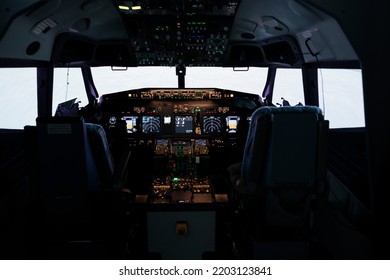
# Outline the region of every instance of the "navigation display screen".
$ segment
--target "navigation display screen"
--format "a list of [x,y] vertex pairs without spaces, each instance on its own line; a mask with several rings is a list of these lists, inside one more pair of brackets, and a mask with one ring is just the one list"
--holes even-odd
[[142,116],[142,132],[145,133],[159,133],[160,131],[160,117],[158,116]]
[[221,132],[222,130],[222,126],[221,117],[219,116],[212,116],[206,115],[208,116],[203,116],[203,133],[206,134],[216,134]]
[[191,115],[188,115],[184,116],[175,116],[175,133],[182,134],[194,133],[193,132],[194,127],[193,120],[193,116]]

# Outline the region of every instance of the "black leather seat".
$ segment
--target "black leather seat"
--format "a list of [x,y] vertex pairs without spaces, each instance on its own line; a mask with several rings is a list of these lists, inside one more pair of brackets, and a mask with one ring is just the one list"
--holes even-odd
[[[312,203],[324,189],[326,162],[326,145],[328,122],[324,120],[320,109],[312,106],[295,106],[293,107],[261,107],[253,113],[244,152],[240,177],[237,181],[235,174],[231,174],[236,191],[242,199],[246,221],[246,233],[254,243],[273,240],[279,242],[278,252],[288,243],[281,245],[280,241],[308,240],[310,233]],[[265,256],[267,249],[262,248],[254,249],[253,252]],[[293,258],[286,250],[285,254],[280,254],[282,258]],[[275,253],[275,248],[267,250]]]
[[[38,172],[35,178],[35,188],[39,190],[46,219],[46,223],[51,241],[65,244],[64,248],[68,251],[68,244],[91,244],[106,234],[108,230],[103,224],[110,223],[115,219],[115,203],[125,182],[126,167],[130,153],[125,153],[123,160],[120,164],[114,164],[108,144],[104,129],[99,125],[85,123],[82,117],[46,117],[37,119],[36,129],[26,128],[31,139],[31,130],[35,130],[36,138],[36,150],[34,154]],[[115,232],[114,227],[110,231]]]

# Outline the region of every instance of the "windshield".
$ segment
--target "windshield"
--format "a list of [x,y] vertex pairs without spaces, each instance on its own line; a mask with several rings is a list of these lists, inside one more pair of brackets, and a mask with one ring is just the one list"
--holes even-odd
[[[365,127],[362,80],[361,69],[319,69],[319,78],[320,106],[324,111],[326,119],[330,120],[330,128],[357,127]],[[0,68],[1,77],[0,81],[1,89],[0,100],[2,115],[0,122],[0,128],[21,128],[25,125],[33,125],[37,116],[37,109],[36,68]],[[130,68],[126,71],[112,71],[110,67],[96,67],[92,69],[94,82],[100,95],[121,91],[146,87],[167,88],[177,88],[178,84],[175,67],[142,67]],[[189,88],[220,88],[246,92],[261,95],[266,81],[267,68],[251,68],[247,71],[234,71],[230,68],[204,67],[187,67],[185,86]],[[71,69],[61,68],[54,71],[53,99],[53,111],[54,113],[58,104],[76,97],[81,107],[88,103],[80,69]],[[284,97],[292,106],[304,101],[301,69],[278,69],[276,74],[273,98],[274,104],[282,103]]]
[[[96,67],[92,69],[95,85],[100,95],[108,93],[133,89],[150,87],[169,88],[178,88],[178,80],[175,67],[145,67],[129,68],[125,71],[114,71],[109,67]],[[256,94],[261,94],[265,84],[267,73],[267,68],[251,68],[247,71],[235,71],[231,68],[209,67],[186,67],[185,87],[190,88],[220,88]]]

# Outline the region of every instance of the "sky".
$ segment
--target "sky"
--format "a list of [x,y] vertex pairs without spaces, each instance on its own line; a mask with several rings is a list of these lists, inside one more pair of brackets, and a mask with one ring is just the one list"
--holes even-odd
[[[324,110],[325,118],[329,120],[331,128],[348,127],[365,127],[361,70],[322,69],[319,74],[320,106]],[[34,125],[37,114],[36,79],[35,69],[14,68],[16,69],[0,68],[0,128],[15,128],[20,129],[27,125]],[[177,88],[177,78],[174,67],[163,68],[159,67],[154,68],[146,67],[130,68],[126,71],[113,71],[107,67],[93,68],[93,74],[96,86],[100,95],[131,89],[147,87],[164,87]],[[266,80],[267,68],[251,68],[247,71],[234,71],[230,68],[203,68],[193,67],[187,68],[186,87],[191,88],[214,87],[246,92],[261,95]],[[58,103],[77,97],[80,102],[80,106],[85,106],[87,101],[80,69],[68,69],[64,68],[55,70],[53,93],[53,113]],[[278,69],[275,82],[274,97],[274,103],[281,103],[281,97],[285,98],[293,105],[303,101],[303,87],[300,69]]]

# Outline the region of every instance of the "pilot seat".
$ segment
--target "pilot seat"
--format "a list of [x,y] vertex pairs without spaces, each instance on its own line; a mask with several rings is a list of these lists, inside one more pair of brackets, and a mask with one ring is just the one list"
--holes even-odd
[[126,152],[120,162],[115,165],[107,142],[104,129],[98,124],[85,123],[82,117],[77,116],[57,117],[37,117],[37,127],[25,127],[26,135],[31,140],[30,147],[30,157],[33,157],[31,170],[38,173],[32,175],[34,193],[38,196],[42,211],[45,240],[42,241],[47,244],[47,256],[54,258],[66,259],[83,258],[91,259],[100,258],[107,258],[113,247],[111,241],[117,239],[118,224],[116,220],[121,190],[126,184],[126,167],[130,154]]
[[[266,106],[257,109],[252,115],[242,162],[229,168],[231,179],[234,185],[233,193],[238,202],[240,213],[244,221],[242,225],[243,229],[240,235],[244,258],[265,259],[305,259],[310,257],[311,226],[315,202],[325,191],[326,148],[328,124],[318,107],[310,106],[296,106],[276,107]],[[240,170],[238,175],[234,170]]]

